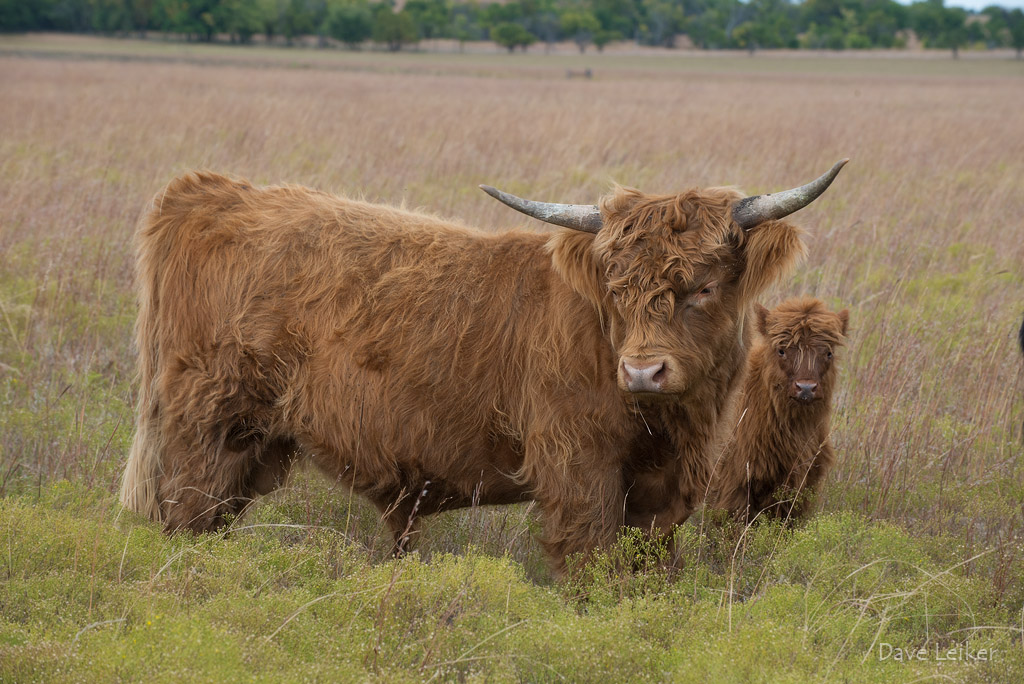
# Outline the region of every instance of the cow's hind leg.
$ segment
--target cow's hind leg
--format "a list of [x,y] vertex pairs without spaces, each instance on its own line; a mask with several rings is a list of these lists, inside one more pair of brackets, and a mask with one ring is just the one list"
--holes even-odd
[[401,557],[413,548],[420,532],[419,516],[421,511],[422,498],[426,489],[414,490],[403,488],[398,492],[388,496],[374,497],[374,502],[381,514],[381,518],[387,525],[393,536],[394,541],[391,554],[396,557]]

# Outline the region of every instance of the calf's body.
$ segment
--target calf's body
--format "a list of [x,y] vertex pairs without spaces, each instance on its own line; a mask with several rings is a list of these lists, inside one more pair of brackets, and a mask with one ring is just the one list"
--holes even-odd
[[829,434],[832,397],[838,377],[833,355],[845,338],[848,321],[848,311],[829,312],[820,300],[804,297],[788,300],[770,312],[758,306],[757,318],[760,337],[751,351],[742,393],[737,403],[735,432],[729,437],[716,469],[710,499],[712,505],[728,510],[738,519],[748,523],[758,516],[790,518],[800,516],[807,511],[811,496],[817,492],[834,462],[834,453]]

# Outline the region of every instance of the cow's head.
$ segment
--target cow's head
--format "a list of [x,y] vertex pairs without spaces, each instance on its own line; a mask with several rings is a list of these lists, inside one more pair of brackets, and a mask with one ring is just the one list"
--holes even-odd
[[487,192],[507,205],[543,221],[575,229],[554,235],[549,243],[555,267],[570,286],[597,306],[609,322],[611,342],[619,357],[617,375],[619,387],[625,392],[651,396],[679,395],[698,385],[742,335],[743,317],[756,297],[805,253],[800,230],[780,219],[810,203],[825,190],[843,166],[845,159],[813,183],[786,192],[745,198],[735,190],[719,188],[692,190],[676,195],[654,196],[624,188],[603,199],[601,206],[553,204],[524,200],[482,185]]
[[837,313],[829,311],[820,300],[809,297],[789,299],[771,311],[757,305],[757,327],[765,342],[761,370],[765,385],[774,389],[773,397],[805,404],[823,400],[828,402],[835,380],[834,352],[844,343],[848,325],[849,313],[845,309]]

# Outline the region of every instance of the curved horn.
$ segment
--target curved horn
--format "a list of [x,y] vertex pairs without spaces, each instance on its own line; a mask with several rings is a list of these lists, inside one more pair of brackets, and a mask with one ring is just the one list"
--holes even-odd
[[478,186],[492,197],[512,208],[527,215],[547,223],[591,233],[597,233],[602,225],[602,219],[599,207],[595,205],[576,205],[570,204],[548,203],[523,199],[486,185]]
[[805,207],[819,197],[829,186],[849,159],[843,159],[838,162],[826,173],[808,184],[792,189],[776,193],[746,197],[733,204],[732,213],[733,219],[743,230],[748,230],[768,220],[780,219]]

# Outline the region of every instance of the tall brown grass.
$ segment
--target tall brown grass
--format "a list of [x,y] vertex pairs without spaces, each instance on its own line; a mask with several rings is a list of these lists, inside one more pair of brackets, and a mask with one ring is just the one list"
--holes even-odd
[[[262,183],[294,182],[379,201],[418,207],[498,231],[524,221],[475,189],[482,182],[548,201],[593,202],[615,182],[654,192],[733,183],[752,193],[790,187],[816,176],[842,156],[853,159],[831,190],[798,218],[809,231],[810,258],[776,298],[804,291],[851,310],[852,334],[833,423],[838,462],[826,492],[826,509],[848,508],[897,522],[918,533],[953,534],[968,548],[999,548],[997,568],[1014,564],[1024,519],[1020,428],[1024,390],[1013,333],[1024,306],[1024,88],[1013,78],[795,74],[779,59],[775,70],[752,75],[659,69],[599,70],[594,81],[564,80],[561,64],[474,74],[470,55],[459,68],[396,70],[295,69],[230,65],[47,60],[0,57],[0,407],[0,493],[68,476],[114,491],[131,423],[132,229],[145,203],[169,178],[189,168],[211,168]],[[496,533],[520,546],[529,545],[525,516],[485,515],[474,511],[461,518],[483,538]]]

